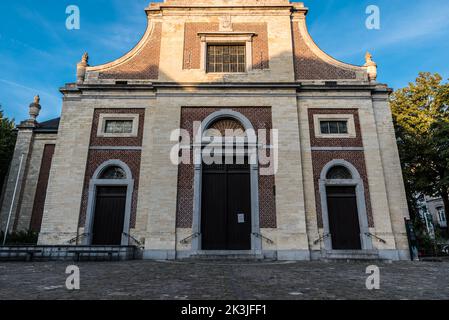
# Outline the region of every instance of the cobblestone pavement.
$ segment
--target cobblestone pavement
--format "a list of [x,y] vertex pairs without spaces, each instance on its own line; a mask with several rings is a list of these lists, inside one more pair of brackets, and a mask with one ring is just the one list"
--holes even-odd
[[0,263],[0,300],[15,299],[137,299],[164,300],[204,299],[208,300],[223,299],[227,300],[280,299],[284,300],[323,299],[449,299],[449,262],[419,262],[377,263],[381,271],[381,290],[370,291],[366,289],[366,267],[374,263],[350,262],[232,262],[228,261],[164,262],[133,261],[129,262],[99,262],[79,263],[81,278],[81,291],[68,291],[65,287],[66,276],[65,271],[69,263],[52,262],[32,263]]

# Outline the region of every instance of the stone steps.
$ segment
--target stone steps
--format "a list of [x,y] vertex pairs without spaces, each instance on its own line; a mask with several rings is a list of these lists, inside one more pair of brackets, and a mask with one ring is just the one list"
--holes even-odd
[[333,251],[322,252],[322,259],[327,260],[343,260],[350,261],[354,260],[361,261],[359,260],[366,261],[375,261],[380,259],[378,252],[374,250],[367,251],[353,250],[337,250]]
[[188,258],[183,260],[206,261],[212,261],[216,260],[227,261],[231,261],[235,260],[240,261],[268,261],[263,254],[243,253],[217,253],[209,252],[211,253],[204,252],[206,253],[200,253],[193,255]]
[[77,245],[47,246],[33,246],[0,246],[0,261],[21,261],[25,260],[30,261],[72,261],[79,258],[82,261],[109,261],[113,260],[117,261],[132,260],[138,258],[138,251],[136,247],[132,246],[81,246]]

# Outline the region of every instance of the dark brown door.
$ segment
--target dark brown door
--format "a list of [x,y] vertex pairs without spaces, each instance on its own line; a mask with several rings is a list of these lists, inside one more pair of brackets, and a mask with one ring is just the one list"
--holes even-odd
[[97,190],[96,206],[94,216],[94,220],[92,240],[92,245],[121,245],[122,233],[123,233],[125,212],[127,187],[98,187]]
[[251,216],[250,171],[249,165],[203,165],[202,194],[202,250],[251,250]]
[[327,187],[327,200],[330,230],[332,241],[332,248],[335,250],[361,250],[360,229],[355,188],[356,187]]

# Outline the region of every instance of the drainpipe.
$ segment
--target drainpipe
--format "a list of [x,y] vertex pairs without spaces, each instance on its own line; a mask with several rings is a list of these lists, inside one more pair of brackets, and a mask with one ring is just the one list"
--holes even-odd
[[18,172],[17,176],[14,190],[10,208],[8,218],[3,241],[3,246],[5,246],[9,230],[10,222],[14,205],[18,186],[19,179],[23,162],[24,156],[24,154],[21,155],[21,157]]

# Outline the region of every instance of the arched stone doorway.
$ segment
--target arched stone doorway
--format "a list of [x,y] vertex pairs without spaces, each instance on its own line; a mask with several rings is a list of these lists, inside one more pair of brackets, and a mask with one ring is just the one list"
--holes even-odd
[[[225,109],[212,114],[205,119],[196,133],[194,145],[195,172],[194,181],[194,205],[193,232],[197,235],[192,242],[192,251],[212,251],[225,253],[231,251],[250,252],[261,255],[261,248],[259,218],[257,140],[254,129],[250,121],[240,113]],[[222,136],[228,131],[234,131],[231,135]],[[219,145],[222,147],[219,153],[215,147]],[[209,159],[206,155],[213,155]]]
[[325,249],[329,251],[334,250],[372,250],[372,242],[369,236],[369,227],[367,215],[364,189],[364,185],[359,173],[355,167],[350,163],[344,160],[333,160],[324,167],[321,173],[320,180],[320,191],[324,236]]
[[131,171],[127,165],[119,160],[109,160],[98,167],[91,180],[89,186],[89,193],[85,227],[85,234],[87,235],[84,242],[87,245],[128,245],[129,240],[128,236],[130,225],[132,197],[134,182]]

